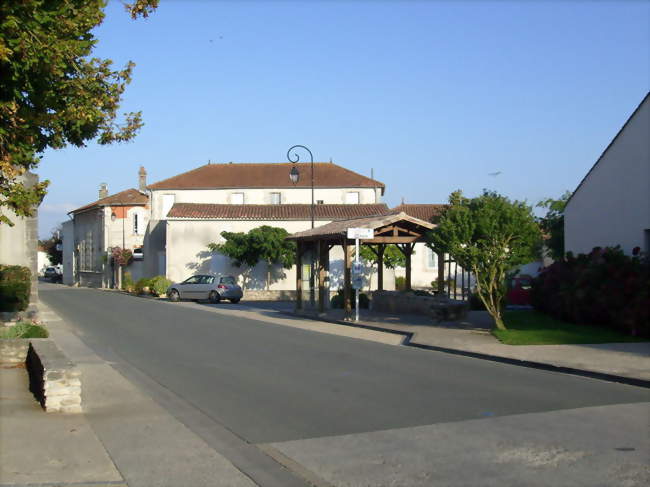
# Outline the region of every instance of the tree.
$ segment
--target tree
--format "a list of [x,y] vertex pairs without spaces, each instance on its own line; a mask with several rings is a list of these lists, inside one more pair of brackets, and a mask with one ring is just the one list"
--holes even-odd
[[[394,244],[390,244],[385,246],[383,261],[385,267],[391,269],[398,267],[405,267],[406,263],[406,258],[403,252]],[[378,264],[378,246],[362,245],[360,248],[360,255],[361,259],[374,264]]]
[[481,196],[471,199],[465,198],[460,191],[452,193],[449,198],[450,206],[442,216],[437,227],[428,234],[429,245],[435,252],[448,252],[460,266],[473,272],[476,278],[477,294],[494,320],[497,328],[506,329],[502,316],[503,299],[506,292],[506,272],[515,267],[529,262],[535,258],[540,238],[540,230],[530,207],[523,202],[511,201],[506,197],[486,190]]
[[558,261],[564,259],[564,210],[568,201],[572,194],[570,191],[566,191],[559,199],[555,200],[551,198],[540,201],[536,206],[548,209],[546,215],[538,220],[539,225],[543,233],[544,245],[548,254],[553,260]]
[[61,226],[58,226],[52,233],[49,239],[39,241],[39,244],[44,250],[47,254],[50,262],[53,265],[57,265],[62,264],[62,252],[61,247],[62,243],[61,234]]
[[[45,194],[49,181],[43,181],[31,187],[24,184],[20,178],[25,172],[36,167],[46,149],[59,149],[71,145],[82,147],[90,140],[97,139],[100,145],[131,140],[143,124],[140,112],[127,113],[118,121],[118,111],[126,85],[130,82],[134,63],[130,62],[122,69],[114,70],[110,59],[90,57],[97,41],[92,32],[104,19],[105,0],[21,0],[0,2],[0,211],[4,206],[19,216],[31,216]],[[158,6],[158,0],[137,0],[126,6],[132,17],[146,17]],[[0,224],[13,225],[8,216],[0,212]]]
[[212,243],[207,246],[211,251],[220,253],[230,258],[234,266],[239,267],[243,265],[253,268],[260,262],[265,262],[267,267],[266,289],[270,288],[272,265],[279,265],[288,269],[294,265],[296,248],[295,243],[285,239],[289,235],[286,229],[264,225],[251,230],[247,233],[239,232],[222,232],[221,236],[225,239],[224,243]]

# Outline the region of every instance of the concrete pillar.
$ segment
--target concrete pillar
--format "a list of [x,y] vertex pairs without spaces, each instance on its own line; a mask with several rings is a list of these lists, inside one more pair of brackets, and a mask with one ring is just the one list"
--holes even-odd
[[344,311],[346,317],[351,317],[352,312],[351,299],[351,274],[352,252],[352,247],[347,245],[347,239],[343,239],[344,269]]
[[327,243],[319,240],[318,245],[318,282],[319,296],[318,311],[321,313],[325,312],[329,301],[329,247]]

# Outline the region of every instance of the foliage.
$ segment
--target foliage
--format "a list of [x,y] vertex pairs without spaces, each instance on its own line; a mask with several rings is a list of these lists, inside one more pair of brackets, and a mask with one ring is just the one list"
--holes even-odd
[[[385,246],[383,258],[384,267],[391,269],[398,267],[406,267],[406,258],[403,252],[394,244],[390,244]],[[360,256],[362,260],[376,264],[378,264],[378,257],[376,253],[379,246],[375,245],[362,245],[360,248]]]
[[25,310],[28,306],[31,292],[31,273],[27,267],[19,266],[8,266],[0,265],[0,311],[12,312]]
[[44,250],[47,254],[50,262],[53,265],[57,265],[62,264],[62,257],[63,253],[62,250],[57,250],[57,246],[62,245],[61,232],[61,228],[60,226],[53,231],[49,239],[39,241],[39,244]]
[[145,288],[149,288],[150,290],[150,280],[149,278],[145,278],[143,277],[138,280],[135,284],[133,288],[134,292],[137,294],[144,294],[145,292]]
[[22,321],[13,326],[0,329],[0,339],[10,339],[33,338],[46,338],[50,335],[48,331],[44,326],[27,321]]
[[502,318],[503,306],[503,298],[506,293],[506,274],[508,270],[531,261],[535,258],[540,238],[540,231],[532,213],[532,209],[523,202],[511,201],[506,197],[486,190],[481,196],[471,199],[465,198],[460,191],[453,192],[449,198],[450,206],[442,216],[437,227],[428,234],[428,246],[437,252],[449,253],[460,266],[471,271],[475,275],[477,293],[494,320],[497,328],[506,329]]
[[132,261],[133,255],[132,251],[129,249],[123,249],[119,247],[114,247],[111,254],[115,264],[121,266],[127,266]]
[[130,272],[125,272],[122,279],[122,290],[129,292],[131,292],[134,288],[134,282],[132,278],[132,276]]
[[149,286],[151,293],[155,296],[160,296],[166,293],[167,290],[172,283],[169,279],[162,275],[152,277],[149,281]]
[[[340,309],[344,308],[344,289],[339,289],[336,295],[332,297],[330,304],[332,308],[336,308]],[[360,309],[369,309],[369,300],[368,296],[364,293],[359,293],[359,305]],[[354,309],[356,308],[354,293],[351,293],[351,308]]]
[[397,277],[395,277],[395,289],[399,291],[401,291],[405,290],[406,286],[406,281],[405,277],[401,276]]
[[564,256],[564,210],[568,201],[572,193],[567,190],[559,199],[555,200],[550,198],[540,201],[536,206],[548,209],[546,215],[538,220],[539,225],[544,235],[544,244],[547,250],[548,255],[554,260],[561,260]]
[[577,256],[567,253],[565,260],[556,262],[542,271],[538,277],[534,279],[531,291],[531,300],[534,308],[556,318],[581,325],[595,325],[611,327],[621,332],[637,336],[650,337],[650,265],[647,257],[640,254],[637,247],[633,256],[626,256],[619,247],[602,249],[597,247],[589,254],[581,254]]
[[296,249],[295,243],[285,239],[289,234],[284,228],[274,227],[264,225],[253,229],[247,233],[239,232],[222,232],[221,235],[225,241],[224,243],[212,243],[207,246],[211,251],[220,253],[230,258],[234,266],[239,267],[245,265],[252,269],[260,262],[265,262],[267,266],[267,290],[270,285],[271,277],[271,269],[273,265],[279,265],[288,269],[294,265]]
[[515,311],[505,311],[504,317],[508,330],[493,330],[493,334],[503,343],[510,345],[541,345],[564,344],[588,344],[622,342],[641,341],[641,339],[623,334],[618,331],[599,326],[581,325],[558,320],[535,310],[519,310]]
[[[45,194],[49,181],[44,181],[30,186],[19,179],[25,172],[36,167],[46,149],[60,149],[70,145],[81,147],[89,140],[97,139],[100,144],[128,141],[134,137],[139,128],[143,125],[140,112],[124,114],[124,119],[119,121],[118,111],[126,85],[130,82],[134,64],[130,61],[123,69],[113,70],[111,60],[90,57],[97,43],[93,31],[104,19],[105,0],[22,0],[0,2],[0,208],[6,207],[20,216],[31,216]],[[146,17],[158,6],[158,0],[137,0],[126,6],[132,17]],[[13,225],[8,216],[0,214],[0,223]]]

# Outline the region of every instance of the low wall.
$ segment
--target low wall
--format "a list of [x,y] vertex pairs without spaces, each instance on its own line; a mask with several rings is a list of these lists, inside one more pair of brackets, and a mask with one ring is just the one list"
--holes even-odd
[[430,316],[437,321],[458,321],[466,318],[468,307],[467,302],[450,299],[445,296],[440,297],[428,296],[420,296],[410,293],[395,291],[376,291],[372,293],[371,307],[373,311],[395,314],[412,314]]
[[85,271],[80,271],[78,274],[79,282],[79,286],[83,287],[98,288],[103,288],[103,272]]
[[76,413],[81,412],[81,373],[77,366],[67,358],[51,339],[6,339],[0,341],[0,363],[12,364],[25,363],[30,379],[30,390],[46,411],[51,412]]
[[296,298],[296,290],[244,290],[243,300],[254,301],[294,301]]

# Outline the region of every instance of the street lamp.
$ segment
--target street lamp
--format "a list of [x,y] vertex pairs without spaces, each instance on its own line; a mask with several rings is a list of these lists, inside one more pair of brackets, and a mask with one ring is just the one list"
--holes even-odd
[[[314,161],[312,152],[306,147],[302,145],[294,145],[287,151],[287,157],[290,162],[296,164],[300,159],[299,154],[294,149],[301,148],[308,152],[310,156],[311,168],[311,228],[314,229],[314,213],[315,209],[314,202]],[[289,177],[294,186],[299,181],[300,175],[297,166],[292,166]],[[290,154],[294,150],[293,156]]]

